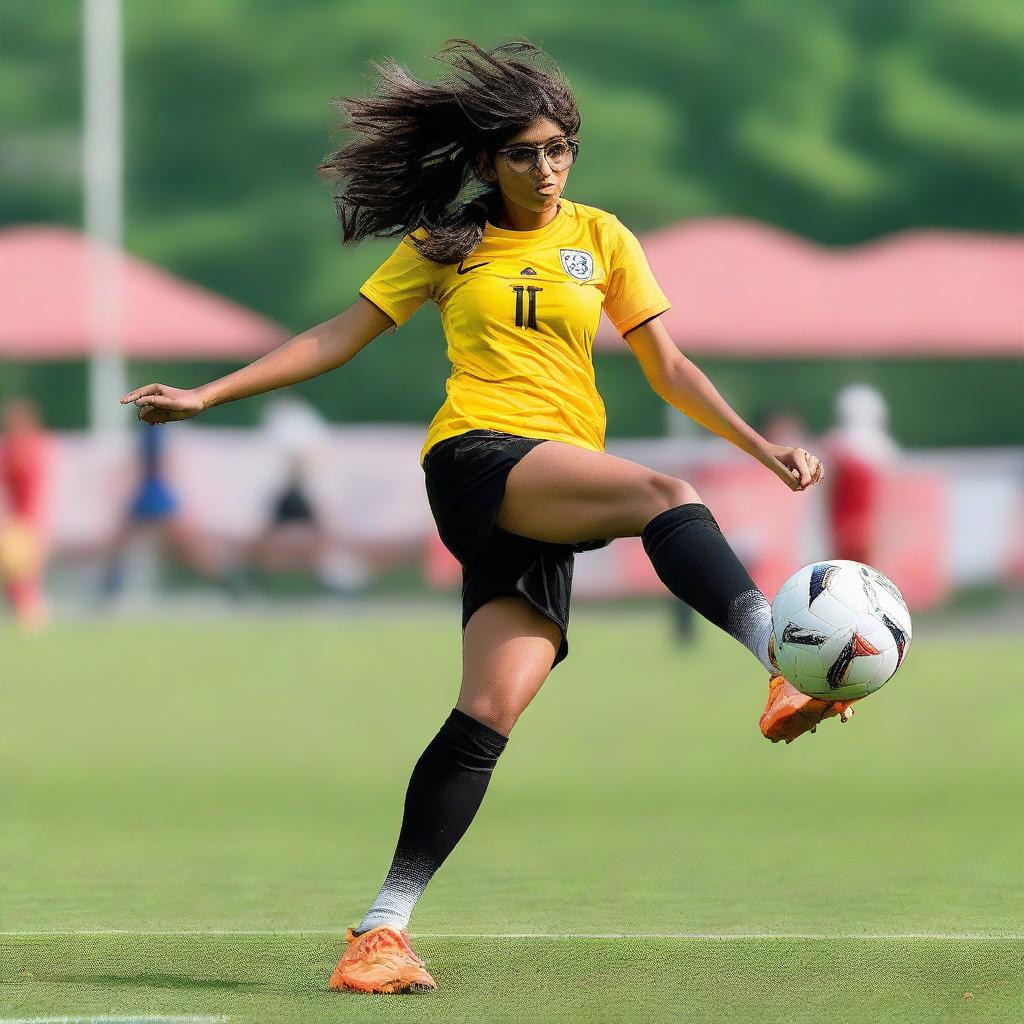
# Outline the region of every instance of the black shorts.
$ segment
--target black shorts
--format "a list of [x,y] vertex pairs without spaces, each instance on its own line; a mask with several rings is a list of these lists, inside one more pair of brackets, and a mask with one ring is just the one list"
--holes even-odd
[[546,543],[508,532],[495,524],[511,469],[542,440],[481,428],[439,441],[429,450],[423,463],[427,496],[442,541],[463,567],[462,618],[463,630],[474,612],[494,597],[517,594],[558,625],[563,635],[552,669],[568,655],[567,635],[575,552],[604,546],[608,540],[587,541],[575,544]]

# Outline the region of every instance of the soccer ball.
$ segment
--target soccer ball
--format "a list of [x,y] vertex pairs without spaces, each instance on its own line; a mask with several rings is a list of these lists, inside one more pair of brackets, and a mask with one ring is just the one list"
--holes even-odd
[[772,606],[776,658],[782,676],[799,690],[812,697],[831,700],[847,700],[865,696],[880,688],[892,677],[903,662],[911,641],[911,622],[907,606],[898,588],[888,577],[871,567],[855,561],[834,560],[809,564],[790,577],[778,591]]

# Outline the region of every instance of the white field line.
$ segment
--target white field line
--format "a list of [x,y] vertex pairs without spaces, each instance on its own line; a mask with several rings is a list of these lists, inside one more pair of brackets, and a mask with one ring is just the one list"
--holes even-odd
[[[596,933],[546,932],[474,933],[450,933],[410,932],[411,938],[434,939],[529,939],[546,940],[649,939],[731,941],[770,940],[909,940],[1024,941],[1024,933],[948,932],[758,932],[736,933],[684,932],[618,932]],[[218,930],[81,929],[77,930],[0,931],[0,937],[75,937],[98,936],[204,937],[334,936],[340,939],[344,933],[341,929]],[[165,1018],[169,1020],[186,1020],[190,1018]],[[11,1024],[1,1018],[0,1024]],[[194,1018],[205,1021],[211,1018]]]
[[77,1016],[14,1018],[0,1018],[0,1024],[224,1024],[230,1019],[225,1016],[167,1016],[135,1015],[133,1016]]

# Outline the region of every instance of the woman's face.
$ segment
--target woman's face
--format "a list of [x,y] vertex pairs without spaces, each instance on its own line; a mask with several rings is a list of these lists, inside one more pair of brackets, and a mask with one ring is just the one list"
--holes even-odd
[[[559,170],[552,168],[545,154],[531,170],[517,173],[510,167],[503,153],[499,151],[491,165],[484,160],[482,175],[486,181],[496,182],[506,203],[537,213],[555,208],[565,186],[570,167]],[[507,150],[519,145],[524,146],[549,145],[568,136],[558,124],[542,116],[508,138],[498,149]]]

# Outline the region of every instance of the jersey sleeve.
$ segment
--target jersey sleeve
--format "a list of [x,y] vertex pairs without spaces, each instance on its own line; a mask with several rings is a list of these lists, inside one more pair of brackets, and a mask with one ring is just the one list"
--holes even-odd
[[406,236],[391,254],[366,281],[359,290],[361,294],[388,315],[398,327],[404,324],[432,294],[435,264],[420,253]]
[[640,242],[617,218],[612,218],[613,230],[610,243],[608,284],[605,294],[603,308],[621,336],[647,320],[671,308],[671,304],[660,287],[649,266]]

